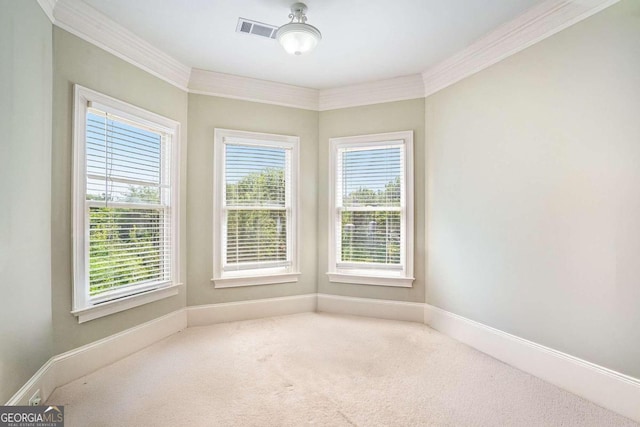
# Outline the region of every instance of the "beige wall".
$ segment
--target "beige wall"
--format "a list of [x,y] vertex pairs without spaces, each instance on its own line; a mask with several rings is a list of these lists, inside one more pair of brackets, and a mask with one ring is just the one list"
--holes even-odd
[[[196,305],[264,298],[314,293],[317,257],[316,239],[317,195],[317,180],[318,112],[202,95],[189,94],[189,122],[188,203],[188,305]],[[215,289],[212,281],[212,235],[213,150],[215,128],[220,128],[300,136],[300,175],[299,179],[300,201],[300,268],[302,274],[298,283],[292,283],[231,288]]]
[[184,307],[186,292],[183,287],[179,295],[81,324],[70,314],[72,298],[72,138],[73,83],[76,83],[148,110],[178,121],[182,123],[181,184],[183,197],[181,221],[182,239],[181,246],[183,282],[186,276],[186,178],[187,142],[186,134],[187,106],[187,93],[98,48],[59,28],[54,26],[53,37],[54,70],[53,91],[53,140],[52,181],[52,305],[54,328],[54,352],[59,353],[104,337]]
[[0,404],[4,404],[39,368],[51,355],[51,280],[50,269],[51,253],[50,236],[51,130],[52,24],[35,1],[0,0],[0,123],[0,245]]
[[455,85],[426,99],[426,116],[430,194],[428,303],[483,323],[640,379],[640,118],[640,1],[624,0],[618,4]]
[[[318,169],[319,173],[318,190],[318,292],[347,296],[419,302],[424,302],[425,292],[425,266],[423,261],[425,254],[425,185],[425,172],[423,161],[425,155],[424,138],[424,99],[410,100],[320,112],[319,131]],[[329,281],[326,274],[328,270],[328,219],[329,211],[327,194],[328,188],[329,138],[380,133],[406,130],[414,130],[415,207],[414,220],[415,249],[414,254],[415,265],[414,270],[415,281],[412,288],[404,288],[335,283]]]

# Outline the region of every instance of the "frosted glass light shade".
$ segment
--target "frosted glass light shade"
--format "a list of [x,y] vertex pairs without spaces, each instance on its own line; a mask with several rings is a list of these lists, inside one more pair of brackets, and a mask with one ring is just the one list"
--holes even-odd
[[294,55],[300,55],[308,52],[314,49],[322,37],[320,31],[313,26],[305,23],[289,23],[280,27],[277,31],[276,37],[287,53]]

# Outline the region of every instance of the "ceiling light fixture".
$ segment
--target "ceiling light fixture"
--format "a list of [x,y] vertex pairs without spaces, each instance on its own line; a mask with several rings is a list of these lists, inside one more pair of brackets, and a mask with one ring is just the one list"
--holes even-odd
[[298,3],[291,5],[291,13],[289,14],[290,22],[280,27],[277,31],[276,37],[279,42],[288,53],[294,55],[300,55],[308,52],[314,49],[322,37],[320,31],[315,27],[306,23],[307,19],[306,15],[307,7],[304,3]]

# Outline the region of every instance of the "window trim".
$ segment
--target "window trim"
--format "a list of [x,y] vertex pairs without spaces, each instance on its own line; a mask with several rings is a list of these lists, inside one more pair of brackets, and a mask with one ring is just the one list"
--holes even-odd
[[[213,248],[212,255],[213,276],[211,280],[215,288],[223,288],[273,284],[297,282],[300,276],[299,265],[299,254],[300,222],[298,218],[300,210],[299,183],[299,146],[300,138],[296,136],[274,134],[215,128],[214,132],[213,187]],[[291,149],[291,223],[290,228],[293,235],[289,238],[291,255],[290,266],[286,268],[268,268],[264,269],[225,271],[223,264],[223,224],[219,217],[224,205],[225,159],[224,150],[226,137],[241,142],[253,143],[257,145]]]
[[[180,123],[175,121],[79,85],[74,84],[73,145],[73,271],[72,313],[81,323],[176,295],[180,286],[180,211]],[[170,203],[171,215],[171,278],[167,281],[157,282],[150,286],[133,287],[130,292],[125,292],[108,300],[95,299],[90,301],[88,285],[88,259],[87,254],[89,242],[88,220],[86,213],[86,115],[90,105],[123,118],[165,133],[171,137],[171,199]]]
[[[414,262],[414,203],[413,130],[377,134],[330,138],[329,173],[329,184],[328,193],[329,199],[328,232],[328,270],[327,275],[330,282],[396,287],[412,287]],[[337,240],[336,217],[337,213],[336,198],[337,163],[338,149],[345,147],[368,147],[401,140],[405,148],[404,174],[405,192],[405,202],[403,220],[403,224],[405,228],[405,240],[404,244],[405,264],[402,269],[371,269],[339,268],[337,261]]]

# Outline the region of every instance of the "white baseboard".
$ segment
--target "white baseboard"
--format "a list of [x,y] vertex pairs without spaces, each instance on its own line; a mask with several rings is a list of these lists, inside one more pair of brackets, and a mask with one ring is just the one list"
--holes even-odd
[[627,417],[640,422],[640,380],[625,375],[482,324],[427,304],[320,294],[305,295],[188,307],[54,357],[47,361],[21,389],[8,401],[6,405],[27,405],[30,397],[39,389],[43,402],[49,397],[55,388],[82,377],[138,351],[162,339],[188,327],[316,311],[424,323],[450,337],[473,347],[506,363]]
[[28,405],[29,398],[39,389],[42,401],[46,401],[55,388],[87,375],[103,367],[113,363],[187,327],[187,318],[185,309],[181,309],[113,335],[61,354],[55,356],[48,360],[16,394],[8,401],[6,405]]
[[43,402],[50,395],[57,386],[55,383],[55,377],[53,365],[53,358],[51,358],[10,398],[5,405],[18,406],[24,406],[28,405],[29,399],[35,394],[37,390],[40,390],[40,395]]
[[457,340],[477,349],[506,363],[622,415],[640,422],[640,380],[622,374],[578,358],[507,333],[427,304],[425,305],[424,320],[427,325]]
[[188,327],[202,326],[220,323],[255,319],[267,317],[277,316],[316,311],[316,293],[302,295],[225,303],[196,306],[187,307]]
[[424,304],[408,302],[364,298],[348,297],[325,294],[317,294],[317,311],[339,314],[343,314],[394,320],[417,322],[422,323],[424,318]]

